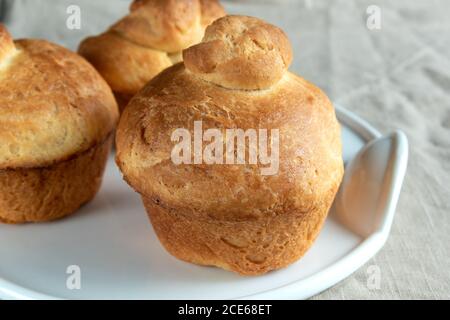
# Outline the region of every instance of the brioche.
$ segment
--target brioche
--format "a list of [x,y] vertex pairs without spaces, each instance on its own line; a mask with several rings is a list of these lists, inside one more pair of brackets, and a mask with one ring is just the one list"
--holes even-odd
[[[256,275],[287,266],[300,258],[313,243],[323,224],[343,176],[343,167],[340,128],[332,105],[324,93],[312,84],[287,70],[292,59],[292,49],[284,31],[257,18],[238,16],[227,16],[215,21],[207,30],[202,42],[183,51],[184,62],[166,69],[145,86],[130,102],[120,119],[116,137],[116,160],[126,182],[140,194],[157,236],[167,251],[178,258],[192,263],[215,266],[246,275]],[[173,133],[183,127],[194,137],[197,121],[201,121],[203,131],[215,129],[222,133],[231,128],[246,130],[256,129],[279,133],[278,170],[271,174],[261,174],[268,163],[249,163],[251,152],[250,143],[245,145],[246,163],[209,163],[197,161],[178,163],[173,159],[174,142]],[[273,153],[276,144],[270,144]]]
[[202,38],[206,27],[216,19],[224,15],[223,9],[217,0],[134,0],[131,5],[129,14],[110,27],[105,33],[85,39],[79,46],[79,53],[92,63],[112,88],[121,109],[123,109],[134,94],[140,89],[152,78],[166,68],[181,60],[181,51],[191,45],[199,42]]
[[43,40],[26,39],[13,41],[5,27],[0,25],[0,221],[14,223],[46,221],[62,217],[73,212],[95,195],[99,187],[118,118],[118,108],[111,90],[94,68],[81,57],[61,47]]

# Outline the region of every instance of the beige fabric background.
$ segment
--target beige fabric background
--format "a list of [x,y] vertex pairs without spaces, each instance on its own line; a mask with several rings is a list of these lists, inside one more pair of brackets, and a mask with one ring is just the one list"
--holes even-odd
[[[334,287],[318,295],[313,299],[347,299],[450,298],[450,30],[450,1],[399,1],[324,1],[281,0],[277,1],[224,1],[228,12],[258,16],[282,27],[288,34],[294,46],[295,59],[291,69],[323,88],[332,99],[360,115],[384,132],[397,128],[406,132],[410,142],[410,155],[409,166],[391,235],[386,245],[376,257],[354,274]],[[90,1],[86,0],[57,1],[45,0],[16,0],[7,2],[13,4],[6,23],[15,37],[42,37],[75,49],[81,37],[99,32],[127,10],[129,1],[121,0]],[[69,4],[77,4],[81,7],[82,29],[72,31],[65,28],[66,9]],[[366,8],[373,3],[381,8],[381,30],[371,31],[366,28]],[[377,265],[381,272],[381,289],[369,289],[367,283],[369,265]]]

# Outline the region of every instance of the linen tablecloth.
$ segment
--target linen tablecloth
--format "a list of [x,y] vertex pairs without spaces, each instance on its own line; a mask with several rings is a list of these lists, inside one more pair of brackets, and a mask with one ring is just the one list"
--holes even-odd
[[[450,298],[450,26],[450,1],[440,1],[376,1],[279,0],[275,1],[223,1],[229,13],[257,16],[283,28],[293,44],[294,58],[291,70],[318,85],[335,101],[357,113],[385,133],[398,127],[408,135],[410,146],[410,156],[407,174],[390,236],[384,248],[361,269],[337,285],[318,295],[313,299],[347,299]],[[129,1],[121,0],[90,1],[86,0],[16,0],[2,2],[0,18],[4,20],[14,37],[44,38],[74,49],[85,36],[99,33],[128,11]],[[81,8],[81,29],[70,30],[66,27],[67,7],[74,4]],[[374,4],[380,13],[379,28],[368,28],[367,20],[373,8],[367,9]],[[368,283],[374,265],[380,272],[380,286],[375,288]]]

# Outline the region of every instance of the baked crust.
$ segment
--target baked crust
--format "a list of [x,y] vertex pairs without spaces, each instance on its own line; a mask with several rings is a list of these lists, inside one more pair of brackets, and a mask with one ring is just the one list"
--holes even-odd
[[166,207],[161,202],[142,197],[144,204],[156,234],[161,243],[170,254],[184,261],[201,265],[218,267],[244,275],[259,275],[277,269],[283,268],[300,259],[311,246],[318,235],[324,222],[338,185],[327,194],[328,199],[324,199],[323,204],[319,205],[304,213],[296,211],[286,212],[282,215],[270,216],[264,216],[259,219],[252,219],[240,221],[224,221],[208,217],[198,218],[189,211],[174,210]]
[[[157,74],[181,59],[172,59],[180,54],[182,50],[191,45],[199,42],[202,38],[206,27],[216,19],[224,15],[224,11],[217,0],[134,0],[131,5],[129,14],[110,27],[106,32],[97,36],[87,38],[80,44],[79,53],[87,59],[101,73],[113,90],[116,95],[123,98],[132,96]],[[129,99],[122,99],[118,101],[121,110],[125,107]]]
[[58,219],[75,212],[79,207],[93,198],[100,187],[106,163],[113,140],[112,132],[104,141],[69,159],[58,162],[46,167],[7,169],[0,169],[0,221],[6,223],[42,222]]
[[[219,75],[213,81],[185,67],[186,62],[168,68],[151,81],[130,102],[120,120],[116,137],[117,154],[116,159],[126,181],[141,195],[158,237],[170,253],[181,259],[199,264],[214,265],[243,274],[259,274],[288,265],[303,255],[316,236],[331,205],[343,175],[342,151],[339,127],[332,104],[321,90],[300,77],[285,70],[279,80],[273,79],[269,88],[256,90],[227,88],[227,80]],[[275,175],[261,175],[262,164],[174,164],[171,159],[173,144],[171,136],[175,129],[185,128],[193,135],[194,121],[202,120],[203,131],[210,129],[224,130],[230,128],[279,130],[279,169]],[[222,30],[221,24],[228,25],[241,17],[225,17],[214,22],[211,28]],[[249,68],[258,68],[258,58]],[[246,26],[249,17],[243,17],[241,22]],[[248,50],[242,50],[245,54],[239,59],[246,59]],[[254,69],[241,75],[256,74]],[[265,25],[264,30],[275,30],[269,25]],[[235,83],[247,83],[238,79],[237,73]],[[263,68],[261,72],[271,72],[270,68]],[[232,50],[231,56],[236,59],[236,51]],[[284,43],[288,40],[279,39],[277,43]],[[274,47],[266,49],[282,52]],[[253,83],[260,83],[258,75]],[[250,26],[262,21],[251,21]],[[284,36],[277,31],[276,36]],[[226,34],[224,38],[234,38]]]
[[81,57],[66,49],[43,40],[24,39],[15,41],[13,45],[14,54],[1,62],[5,63],[0,69],[0,169],[45,166],[67,159],[75,154],[82,152],[103,141],[108,134],[115,128],[118,118],[118,109],[111,90],[94,68]]
[[[181,63],[164,71],[134,97],[121,117],[116,136],[117,160],[126,180],[139,193],[148,197],[156,197],[176,208],[194,208],[197,215],[213,215],[221,219],[243,219],[269,214],[280,214],[290,207],[295,207],[302,211],[306,211],[332,189],[342,173],[341,145],[339,127],[331,103],[321,90],[305,80],[291,73],[286,73],[283,79],[271,88],[266,90],[250,91],[226,89],[192,76]],[[206,164],[186,165],[174,165],[171,159],[171,152],[174,144],[171,140],[171,133],[178,128],[186,128],[192,133],[194,120],[202,120],[203,130],[214,129],[239,128],[245,130],[255,128],[280,129],[280,161],[278,175],[264,176],[260,174],[261,165],[210,165]]]

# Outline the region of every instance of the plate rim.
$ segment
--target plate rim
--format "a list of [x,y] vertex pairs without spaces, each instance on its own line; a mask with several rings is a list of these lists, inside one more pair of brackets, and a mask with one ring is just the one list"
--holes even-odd
[[[379,227],[373,233],[347,254],[322,270],[308,277],[279,287],[254,294],[243,296],[236,299],[274,299],[273,296],[277,299],[305,299],[313,296],[329,288],[343,280],[360,268],[379,252],[386,242],[388,238],[395,214],[396,209],[407,166],[409,150],[408,141],[406,135],[400,130],[395,130],[391,135],[395,138],[396,149],[393,173],[391,179],[389,196],[385,205],[384,215]],[[339,121],[350,127],[354,131],[359,134],[366,140],[366,144],[375,139],[382,138],[381,132],[359,116],[343,107],[338,104],[334,104]]]
[[[391,191],[386,207],[387,209],[381,227],[364,240],[358,246],[341,258],[324,269],[306,278],[299,280],[295,280],[289,283],[276,288],[262,291],[254,294],[237,297],[233,299],[305,299],[321,292],[325,290],[346,278],[362,266],[382,248],[387,240],[395,213],[395,209],[397,204],[404,175],[406,170],[408,147],[406,136],[398,131],[401,137],[400,142],[400,155],[402,159],[395,170],[400,174],[393,178],[397,180],[391,184],[395,187]],[[368,122],[357,115],[338,104],[334,103],[337,119],[358,134],[365,140],[366,144],[372,140],[382,136],[381,132]],[[64,298],[48,295],[17,284],[0,277],[0,299],[28,299],[59,300]]]

